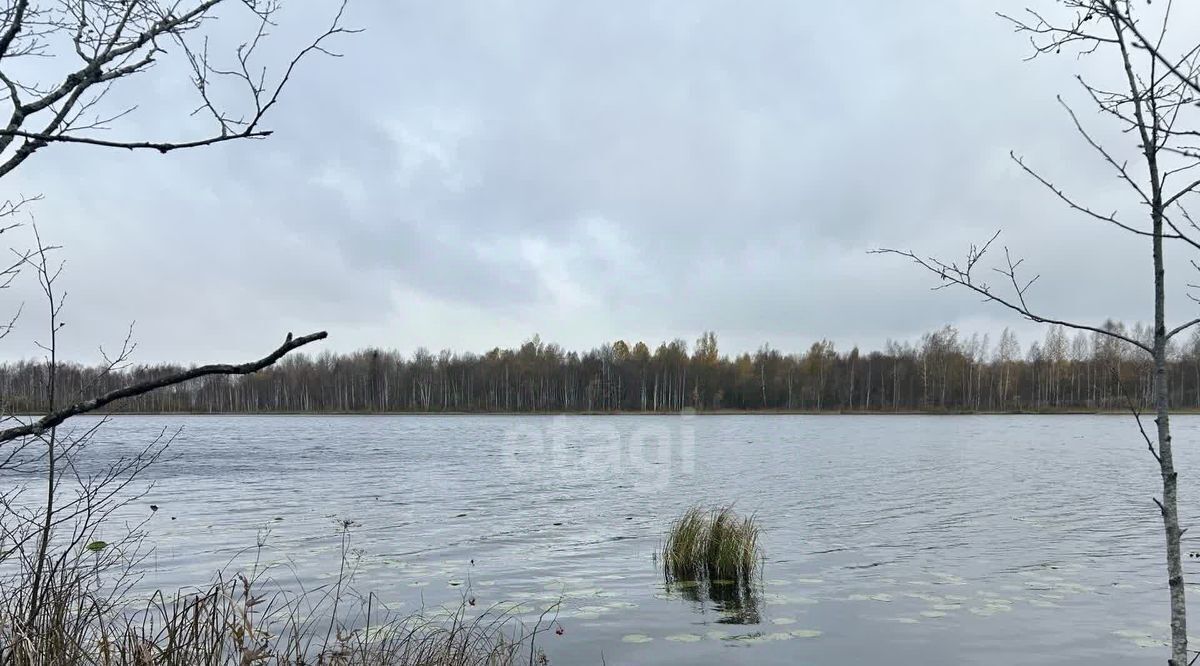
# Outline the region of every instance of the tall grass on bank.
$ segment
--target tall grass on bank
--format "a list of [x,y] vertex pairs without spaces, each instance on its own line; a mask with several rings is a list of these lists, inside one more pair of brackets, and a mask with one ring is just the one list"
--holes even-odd
[[693,505],[671,524],[662,553],[665,573],[669,581],[731,581],[741,583],[748,582],[757,570],[762,557],[759,541],[760,529],[754,515],[740,517],[730,505],[709,509]]
[[216,579],[211,585],[191,592],[155,593],[138,603],[126,596],[117,601],[89,571],[51,578],[43,596],[43,605],[32,625],[21,593],[0,598],[0,666],[73,666],[80,664],[103,666],[318,666],[490,666],[545,665],[549,661],[537,644],[539,636],[556,625],[557,604],[541,614],[531,628],[514,616],[516,607],[505,603],[479,607],[469,588],[456,606],[425,609],[405,615],[391,611],[373,594],[362,597],[350,585],[355,566],[347,564],[347,540],[344,536],[343,559],[337,581],[323,587],[294,593],[274,581],[255,565],[253,574]]
[[[456,608],[428,609],[402,616],[378,607],[375,596],[350,602],[323,595],[313,608],[311,596],[282,592],[260,593],[253,580],[239,575],[196,592],[167,595],[158,592],[142,605],[112,615],[98,616],[87,613],[88,598],[56,598],[38,626],[27,629],[13,616],[0,616],[0,664],[7,666],[61,666],[91,663],[100,666],[248,666],[260,664],[374,666],[508,666],[549,663],[536,644],[539,634],[549,630],[554,621],[548,612],[531,628],[513,618],[512,606],[498,605],[476,610],[474,598],[465,596]],[[329,607],[335,602],[350,611],[327,633]],[[77,621],[80,614],[91,616],[85,625]]]

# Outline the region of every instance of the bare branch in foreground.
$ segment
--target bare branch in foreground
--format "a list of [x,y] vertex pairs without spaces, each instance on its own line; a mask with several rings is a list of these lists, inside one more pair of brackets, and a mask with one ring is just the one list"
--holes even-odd
[[1178,326],[1167,333],[1166,337],[1168,340],[1180,333],[1195,325],[1200,324],[1200,319],[1194,319]]
[[965,267],[933,258],[923,258],[912,251],[887,248],[871,249],[869,254],[893,254],[907,258],[928,271],[940,276],[943,283],[934,289],[957,285],[971,290],[984,297],[986,302],[995,302],[1018,313],[1030,321],[1058,325],[1078,330],[1084,330],[1112,337],[1151,354],[1153,350],[1142,342],[1105,328],[1056,319],[1034,313],[1026,303],[1025,293],[1039,277],[1035,277],[1022,284],[1017,277],[1017,270],[1022,261],[1007,260],[1007,268],[992,269],[1005,277],[1012,286],[1015,297],[1004,297],[999,295],[986,283],[976,281],[972,271],[998,236],[997,232],[980,249],[973,245],[969,251]]
[[[57,3],[36,3],[20,0],[16,10],[0,11],[0,100],[10,107],[0,125],[0,178],[10,173],[41,148],[62,143],[165,153],[245,139],[260,139],[272,134],[263,125],[302,62],[316,55],[339,57],[329,44],[338,37],[359,32],[342,24],[348,0],[341,0],[330,23],[289,59],[279,74],[271,75],[258,63],[257,48],[265,42],[281,7],[280,1],[197,0],[164,3],[141,0],[74,0]],[[107,139],[100,135],[111,123],[136,111],[138,104],[108,110],[103,103],[111,90],[155,67],[171,42],[182,52],[187,65],[174,65],[178,73],[186,73],[199,103],[193,113],[212,117],[213,125],[197,137],[174,140]],[[225,54],[209,54],[207,26],[217,20],[220,9],[239,6],[248,13],[254,27],[245,41]],[[38,77],[12,63],[20,57],[43,58],[47,63]],[[53,47],[65,43],[72,43],[79,63]]]
[[1142,418],[1142,412],[1126,387],[1121,384],[1120,379],[1119,372],[1116,366],[1110,366],[1110,370],[1113,372],[1116,385],[1121,391],[1126,400],[1128,409],[1134,417],[1137,426],[1143,439],[1146,444],[1149,451],[1155,460],[1161,464],[1162,459],[1155,447],[1143,424]]
[[1200,80],[1194,71],[1186,72],[1181,69],[1180,65],[1171,61],[1163,52],[1161,48],[1161,40],[1154,46],[1140,31],[1135,20],[1126,12],[1114,11],[1113,14],[1121,24],[1137,38],[1137,46],[1149,53],[1151,57],[1166,67],[1183,84],[1197,93],[1200,93]]
[[301,337],[291,338],[269,355],[259,360],[236,365],[232,364],[213,364],[201,366],[177,373],[120,388],[89,400],[83,401],[52,412],[32,423],[0,430],[0,443],[28,436],[37,436],[73,417],[97,410],[115,401],[144,394],[162,388],[210,375],[244,375],[254,373],[272,365],[293,350],[329,336],[326,332],[322,331]]

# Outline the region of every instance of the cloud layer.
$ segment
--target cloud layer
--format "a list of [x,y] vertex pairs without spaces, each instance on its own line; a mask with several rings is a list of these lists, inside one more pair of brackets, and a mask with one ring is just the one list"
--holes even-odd
[[[1014,149],[1085,198],[1136,212],[1073,130],[1054,95],[1081,103],[1071,75],[1085,69],[1104,77],[1108,62],[1064,57],[1024,63],[1029,47],[983,4],[966,0],[914,3],[676,2],[554,2],[430,3],[354,0],[348,20],[368,30],[341,43],[345,58],[311,61],[284,96],[270,139],[165,156],[53,147],[26,163],[5,189],[46,196],[35,208],[43,232],[66,247],[70,357],[93,360],[97,343],[117,341],[135,319],[142,360],[205,360],[258,355],[289,330],[329,329],[329,349],[445,347],[476,350],[515,343],[536,333],[572,348],[621,338],[653,341],[717,330],[727,351],[755,348],[764,341],[795,350],[820,337],[873,347],[948,323],[994,333],[1014,319],[966,294],[929,293],[930,277],[894,258],[866,254],[871,247],[895,246],[954,255],[996,231],[1042,275],[1037,305],[1069,317],[1145,319],[1149,312],[1148,248],[1072,215],[1008,160]],[[137,91],[154,97],[154,113],[141,113],[128,132],[165,133],[188,108],[172,101],[182,82],[164,66]],[[37,320],[30,316],[1,352],[7,358],[28,356]],[[277,39],[301,38],[314,19],[292,6]],[[29,288],[6,292],[5,304],[32,301]],[[1082,115],[1103,137],[1113,136],[1091,111]]]

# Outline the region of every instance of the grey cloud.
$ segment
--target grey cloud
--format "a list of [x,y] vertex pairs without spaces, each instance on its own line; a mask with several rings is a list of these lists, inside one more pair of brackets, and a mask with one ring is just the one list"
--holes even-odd
[[[729,350],[754,348],[763,341],[800,347],[819,337],[872,346],[951,322],[999,328],[1013,320],[970,296],[928,292],[929,278],[896,259],[865,254],[880,244],[955,254],[997,230],[1044,275],[1044,307],[1087,319],[1140,316],[1142,272],[1121,236],[1072,217],[1007,159],[1014,148],[1086,197],[1120,206],[1110,178],[1074,134],[1053,95],[1071,89],[1071,72],[1101,64],[1062,58],[1023,63],[1028,47],[991,14],[998,6],[958,0],[921,3],[655,2],[620,5],[596,2],[415,3],[355,0],[350,18],[368,31],[342,43],[345,58],[311,62],[286,95],[271,139],[170,156],[113,154],[79,149],[48,150],[25,167],[16,185],[47,195],[38,217],[67,242],[83,338],[109,336],[136,317],[150,360],[252,353],[287,328],[329,327],[332,347],[472,348],[514,343],[535,332],[573,347],[616,338],[693,338],[703,329],[717,329]],[[134,130],[166,131],[170,100],[157,99],[162,109]],[[285,25],[281,38],[294,41],[310,25]],[[169,98],[180,82],[164,77],[154,83]]]

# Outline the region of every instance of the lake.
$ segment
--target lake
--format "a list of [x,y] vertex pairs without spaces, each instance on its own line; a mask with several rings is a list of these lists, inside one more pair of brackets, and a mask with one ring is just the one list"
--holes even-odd
[[[362,551],[355,586],[404,611],[459,601],[466,586],[482,604],[511,601],[527,619],[560,598],[563,633],[540,640],[552,664],[739,663],[1040,664],[1165,663],[1168,614],[1159,518],[1151,498],[1158,490],[1157,468],[1129,416],[681,416],[116,417],[104,427],[92,456],[118,455],[148,441],[164,428],[183,427],[168,459],[152,470],[155,488],[131,510],[153,516],[149,527],[156,550],[146,563],[146,584],[171,589],[206,582],[218,568],[251,562],[256,538],[267,529],[264,561],[289,562],[299,583],[316,585],[337,575],[340,519],[353,520],[352,547]],[[765,555],[761,593],[753,612],[732,614],[718,602],[665,586],[655,553],[672,518],[692,503],[727,503],[762,520]],[[1200,417],[1174,419],[1185,526],[1195,524]]]

